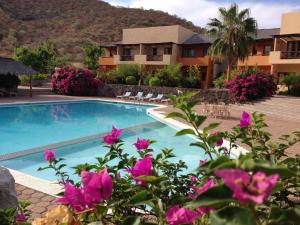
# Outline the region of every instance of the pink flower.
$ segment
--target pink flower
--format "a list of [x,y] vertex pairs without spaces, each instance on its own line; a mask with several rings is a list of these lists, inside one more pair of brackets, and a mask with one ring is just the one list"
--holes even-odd
[[[195,199],[200,195],[206,191],[210,188],[215,186],[217,185],[213,180],[209,179],[199,190],[197,187],[194,186],[190,187],[194,190],[194,194],[190,194],[189,197],[190,198],[194,200]],[[214,209],[212,208],[208,208],[200,207],[196,209],[200,216],[201,216],[210,212]]]
[[64,195],[63,197],[58,199],[57,202],[67,205],[68,205],[77,212],[81,212],[85,210],[86,208],[86,204],[84,200],[84,197],[82,189],[72,185],[70,183],[66,183],[65,186],[65,190]]
[[191,183],[196,183],[196,177],[192,176],[191,179]]
[[251,119],[251,115],[247,112],[244,111],[242,114],[240,121],[240,127],[243,127],[241,128],[251,126],[252,122]]
[[[216,141],[216,146],[219,147],[223,145],[223,140],[221,137],[217,139],[219,140]],[[213,136],[219,136],[218,133],[212,133],[214,134],[210,134]]]
[[52,151],[49,149],[47,149],[44,154],[44,157],[46,161],[51,161],[55,160],[55,157],[56,149],[53,149]]
[[187,209],[179,207],[178,205],[177,205],[167,210],[166,215],[166,219],[169,225],[173,225],[188,224],[192,224],[199,216],[197,212]]
[[112,179],[108,173],[106,168],[99,173],[89,172],[83,171],[81,174],[83,187],[81,188],[74,186],[69,183],[65,183],[65,189],[64,196],[58,199],[57,202],[68,205],[77,212],[81,212],[87,209],[93,208],[98,204],[110,198],[113,188],[113,184]]
[[26,216],[22,213],[23,214],[18,214],[15,219],[17,223],[21,223],[26,221]]
[[192,199],[195,199],[201,194],[208,190],[210,188],[215,186],[217,184],[211,179],[209,179],[199,190],[197,187],[193,186],[192,188],[195,192],[195,194],[191,195],[188,196]]
[[96,173],[84,171],[81,173],[82,181],[84,187],[83,189],[85,200],[85,201],[90,208],[103,201],[109,199],[112,193],[113,188],[113,184],[112,179],[108,173],[106,168],[99,173]]
[[103,137],[103,141],[108,145],[112,145],[118,142],[120,136],[123,131],[123,129],[118,129],[113,126],[112,129],[111,133],[108,134]]
[[271,176],[266,176],[266,174],[262,172],[258,172],[251,177],[248,173],[242,170],[236,169],[226,169],[222,170],[219,170],[214,173],[224,180],[225,185],[229,187],[233,192],[233,198],[234,198],[243,203],[248,203],[263,204],[268,198],[271,193],[273,188],[276,184],[279,179],[279,175],[276,174]]
[[138,138],[136,143],[133,144],[136,148],[138,151],[147,149],[148,148],[150,143],[149,142],[147,139],[140,139]]
[[147,155],[144,159],[138,160],[132,169],[127,169],[126,171],[130,173],[137,184],[143,186],[147,186],[147,183],[137,178],[140,176],[151,176],[152,174],[152,161],[151,156]]

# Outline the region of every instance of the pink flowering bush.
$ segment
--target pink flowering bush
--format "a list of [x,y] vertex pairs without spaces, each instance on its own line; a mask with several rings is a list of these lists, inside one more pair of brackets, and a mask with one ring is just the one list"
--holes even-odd
[[234,101],[239,102],[246,102],[261,99],[266,97],[270,97],[274,95],[277,89],[273,76],[269,74],[255,73],[254,74],[246,75],[242,74],[238,75],[232,80],[226,83],[224,87],[229,88],[231,95]]
[[[300,132],[296,132],[290,136],[283,136],[276,142],[271,140],[271,134],[263,129],[267,127],[263,114],[243,112],[239,123],[231,131],[223,132],[213,132],[212,130],[218,127],[219,123],[212,123],[198,131],[206,118],[196,113],[192,108],[198,101],[189,101],[195,94],[190,94],[172,98],[174,107],[180,110],[169,114],[168,118],[180,118],[190,123],[191,128],[178,131],[176,136],[193,135],[196,140],[191,145],[195,146],[205,153],[206,159],[199,158],[199,164],[192,168],[187,168],[184,161],[171,159],[175,157],[171,149],[163,149],[156,154],[151,146],[154,141],[138,138],[130,150],[135,152],[134,156],[124,151],[122,136],[122,129],[113,127],[111,132],[102,137],[107,153],[102,157],[98,157],[96,163],[77,165],[74,169],[75,173],[82,179],[78,182],[73,181],[63,170],[66,165],[62,164],[63,159],[58,157],[59,152],[49,150],[45,151],[45,158],[49,163],[48,167],[40,169],[53,169],[58,177],[58,181],[64,189],[63,197],[59,198],[58,203],[68,206],[75,220],[69,224],[88,224],[153,225],[179,225],[183,224],[204,225],[298,225],[300,220],[300,208],[297,200],[300,196],[300,156],[289,157],[284,153],[289,147],[300,141]],[[234,154],[238,143],[242,143],[249,151],[239,155]]]
[[74,67],[65,67],[63,68],[57,68],[51,78],[53,91],[58,94],[70,95],[81,96],[90,96],[95,95],[101,83],[100,81],[94,78],[92,72],[88,70],[84,69],[78,69]]

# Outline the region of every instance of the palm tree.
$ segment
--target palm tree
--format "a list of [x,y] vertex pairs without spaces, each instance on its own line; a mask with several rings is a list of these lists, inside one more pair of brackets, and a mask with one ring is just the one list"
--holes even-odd
[[209,55],[215,58],[223,60],[227,60],[228,64],[227,71],[227,82],[230,78],[231,68],[239,59],[243,61],[247,58],[248,54],[248,49],[257,31],[257,23],[255,19],[250,16],[250,9],[244,9],[240,11],[236,4],[232,4],[228,10],[225,8],[219,8],[219,19],[217,18],[210,19],[210,21],[207,26],[208,28],[208,33],[214,41],[208,51]]

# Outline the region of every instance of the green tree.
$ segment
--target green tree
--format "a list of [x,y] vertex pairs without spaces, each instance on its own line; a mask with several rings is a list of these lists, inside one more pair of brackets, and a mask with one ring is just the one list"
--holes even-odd
[[92,43],[86,43],[83,47],[84,52],[85,56],[84,57],[84,64],[90,69],[94,71],[98,68],[99,64],[98,63],[99,58],[102,54],[102,50],[101,50],[100,46],[97,45]]
[[209,55],[215,58],[223,60],[225,59],[228,61],[227,74],[227,80],[229,80],[232,66],[239,60],[245,60],[248,55],[248,48],[257,32],[257,23],[255,19],[250,16],[250,9],[244,9],[240,11],[236,4],[232,4],[229,9],[223,8],[219,8],[219,19],[217,18],[210,19],[210,21],[207,26],[208,28],[208,34],[214,39],[213,43],[209,49]]
[[15,48],[14,52],[14,56],[13,58],[18,61],[22,62],[26,65],[29,66],[35,70],[39,73],[48,74],[50,74],[54,72],[55,67],[60,67],[64,65],[65,63],[64,58],[60,57],[54,43],[52,42],[44,42],[35,48],[31,48],[27,46],[22,46],[18,48]]

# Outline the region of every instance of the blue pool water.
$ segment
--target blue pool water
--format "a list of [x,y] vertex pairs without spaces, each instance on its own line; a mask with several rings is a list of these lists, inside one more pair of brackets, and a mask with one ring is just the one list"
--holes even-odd
[[[191,171],[198,166],[199,160],[205,158],[202,150],[188,145],[193,141],[189,136],[179,137],[175,137],[176,130],[166,125],[155,120],[146,114],[146,110],[149,106],[108,103],[93,101],[84,101],[82,102],[21,105],[6,107],[0,107],[0,154],[15,152],[45,145],[101,133],[105,133],[110,132],[112,124],[119,128],[126,128],[122,137],[125,143],[125,148],[128,153],[132,155],[138,155],[132,144],[136,141],[137,137],[150,139],[158,141],[153,146],[155,155],[163,148],[173,148],[176,156],[172,161],[184,160]],[[65,163],[69,166],[65,170],[70,174],[74,173],[72,167],[79,164],[96,162],[95,157],[102,157],[108,149],[103,147],[102,139],[94,139],[88,141],[62,147],[57,150],[57,157],[62,157],[66,159]],[[51,181],[55,180],[54,172],[50,171],[37,172],[37,168],[42,167],[47,165],[43,158],[43,153],[37,153],[4,161],[0,161],[0,165]]]

